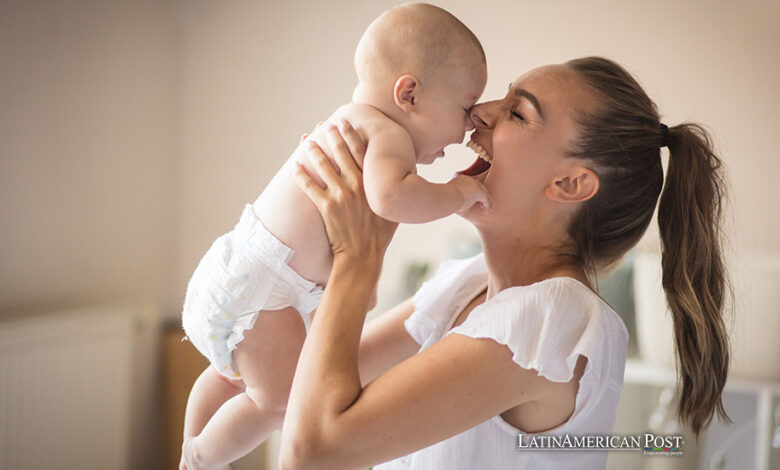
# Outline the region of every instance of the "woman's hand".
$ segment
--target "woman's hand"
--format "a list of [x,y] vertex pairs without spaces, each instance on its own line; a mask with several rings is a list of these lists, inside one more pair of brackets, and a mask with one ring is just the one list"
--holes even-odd
[[397,223],[390,222],[374,214],[369,207],[364,193],[362,173],[354,161],[355,156],[362,158],[365,154],[366,147],[361,137],[347,121],[343,120],[339,122],[340,130],[331,124],[324,130],[338,168],[334,168],[331,161],[314,141],[308,139],[305,149],[312,166],[328,187],[323,188],[315,183],[302,165],[298,163],[295,175],[297,184],[313,202],[321,214],[334,256],[334,264],[338,259],[350,263],[359,262],[361,266],[380,266],[387,247],[397,227]]

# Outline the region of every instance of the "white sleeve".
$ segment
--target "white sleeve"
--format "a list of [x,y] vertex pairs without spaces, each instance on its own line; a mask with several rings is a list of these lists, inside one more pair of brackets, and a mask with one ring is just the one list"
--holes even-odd
[[436,333],[441,334],[457,303],[465,283],[480,275],[484,270],[484,260],[481,254],[471,258],[444,261],[439,267],[433,277],[424,283],[418,290],[413,299],[414,311],[404,323],[405,328],[413,339],[422,346],[431,338],[436,337]]
[[474,309],[463,323],[447,332],[477,338],[488,338],[507,346],[512,352],[514,362],[525,369],[534,369],[541,375],[554,382],[568,382],[572,376],[580,353],[588,358],[586,369],[594,380],[598,380],[604,370],[601,365],[613,344],[609,339],[624,335],[619,326],[604,318],[604,305],[594,293],[582,291],[587,287],[573,285],[572,281],[559,283],[558,278],[527,286],[513,287],[500,292],[488,302]]

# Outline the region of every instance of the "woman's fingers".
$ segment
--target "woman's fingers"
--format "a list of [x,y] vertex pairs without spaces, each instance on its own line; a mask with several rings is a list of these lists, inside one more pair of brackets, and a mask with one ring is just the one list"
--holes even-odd
[[[365,145],[357,132],[347,124],[341,132],[333,125],[317,131],[324,133],[333,156],[341,167],[341,174],[337,173],[336,165],[323,151],[314,139],[308,139],[302,146],[312,167],[303,168],[299,163],[294,170],[295,180],[304,193],[311,199],[321,214],[334,256],[347,257],[352,260],[381,259],[397,225],[380,218],[371,211],[366,200],[362,185],[362,173],[353,160],[354,155],[364,156]],[[318,174],[325,186],[312,179],[312,171]]]
[[[326,135],[335,161],[341,171],[342,178],[346,180],[350,187],[360,187],[362,184],[362,173],[353,158],[360,156],[361,160],[365,150],[360,137],[351,125],[344,121],[346,124],[342,126],[342,131],[331,125],[326,130]],[[347,138],[352,144],[348,144]]]
[[365,155],[366,149],[366,145],[362,137],[353,127],[350,122],[344,119],[340,119],[338,125],[341,135],[344,139],[354,159],[358,159],[362,161]]
[[307,156],[317,173],[329,189],[330,188],[340,188],[343,184],[337,172],[329,158],[326,156],[317,143],[312,140],[308,140],[304,145]]
[[315,182],[300,163],[295,162],[294,175],[296,182],[301,189],[318,208],[321,212],[324,203],[327,201],[328,197],[326,191]]

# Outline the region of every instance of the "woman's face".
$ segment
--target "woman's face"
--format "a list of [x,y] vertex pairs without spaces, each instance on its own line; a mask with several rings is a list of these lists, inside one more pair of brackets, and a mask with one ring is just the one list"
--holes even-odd
[[576,116],[583,111],[593,110],[597,104],[596,99],[574,71],[563,65],[549,65],[532,70],[511,83],[507,95],[502,99],[478,104],[472,107],[470,115],[475,129],[468,144],[477,154],[485,154],[490,164],[481,159],[462,173],[475,176],[483,182],[491,196],[491,212],[486,214],[474,207],[461,215],[479,226],[483,223],[508,223],[519,220],[526,224],[531,223],[550,202],[545,193],[546,188],[564,175],[568,167],[583,162],[567,156],[567,150],[577,134]]

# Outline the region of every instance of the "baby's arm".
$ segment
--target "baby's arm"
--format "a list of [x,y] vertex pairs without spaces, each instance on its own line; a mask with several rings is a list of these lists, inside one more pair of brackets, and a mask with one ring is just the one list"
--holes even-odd
[[476,179],[466,176],[459,176],[447,183],[433,183],[425,180],[416,173],[416,164],[414,148],[410,136],[401,128],[391,128],[380,131],[370,137],[363,165],[363,177],[366,196],[370,207],[378,215],[388,220],[403,223],[422,223],[432,221],[466,209],[478,202],[488,205],[487,193],[482,185]]

